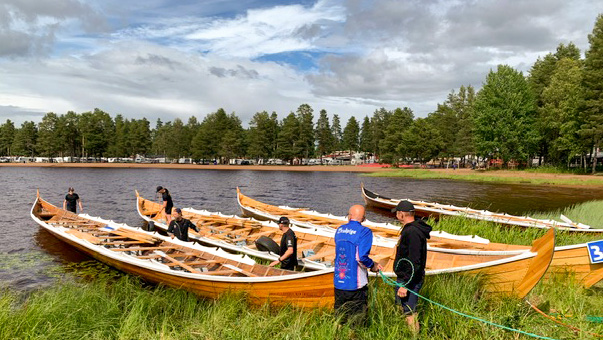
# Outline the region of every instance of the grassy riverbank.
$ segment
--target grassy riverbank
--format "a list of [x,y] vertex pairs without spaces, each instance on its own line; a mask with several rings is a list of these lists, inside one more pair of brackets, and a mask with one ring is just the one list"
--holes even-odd
[[453,170],[451,169],[435,169],[431,170],[421,169],[395,169],[397,170],[386,171],[364,174],[364,176],[373,177],[403,177],[419,179],[448,179],[481,182],[514,183],[521,184],[552,185],[585,186],[603,186],[603,176],[583,175],[534,171],[529,170],[525,171],[513,170],[478,171],[466,169]]
[[[273,309],[268,306],[254,307],[247,304],[242,295],[225,297],[216,301],[203,300],[181,290],[146,286],[134,277],[122,275],[116,280],[97,278],[85,283],[66,282],[28,295],[7,290],[2,291],[0,298],[0,339],[244,339],[348,339],[352,334],[360,339],[395,339],[412,338],[403,321],[393,305],[392,289],[378,279],[373,279],[370,284],[371,292],[369,324],[352,332],[347,326],[338,331],[336,318],[330,310],[304,311],[292,308]],[[587,333],[575,335],[572,331],[556,325],[532,311],[526,303],[520,300],[481,296],[477,278],[457,276],[429,277],[421,293],[452,308],[478,316],[490,321],[529,332],[556,338],[590,339]],[[583,289],[566,277],[562,282],[541,283],[527,299],[550,311],[574,315],[564,321],[588,331],[603,333],[603,324],[586,321],[587,314],[597,316],[603,303],[603,287],[599,285],[589,290]],[[422,329],[421,338],[446,339],[504,339],[515,338],[509,332],[455,315],[422,301],[420,305]]]

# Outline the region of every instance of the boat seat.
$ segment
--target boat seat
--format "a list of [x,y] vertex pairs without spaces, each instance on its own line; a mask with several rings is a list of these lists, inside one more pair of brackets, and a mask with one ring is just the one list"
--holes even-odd
[[94,236],[88,233],[85,233],[79,230],[75,229],[69,229],[64,232],[73,235],[78,238],[82,239],[94,244],[101,244],[103,243],[100,238]]

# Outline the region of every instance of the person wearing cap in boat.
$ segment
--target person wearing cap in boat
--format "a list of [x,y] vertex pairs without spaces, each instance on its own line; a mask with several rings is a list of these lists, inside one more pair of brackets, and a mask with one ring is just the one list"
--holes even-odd
[[419,324],[417,319],[416,308],[419,297],[411,292],[418,293],[422,286],[425,274],[425,270],[427,254],[427,240],[432,227],[420,219],[415,219],[415,209],[411,202],[405,200],[399,202],[392,212],[396,213],[396,217],[403,225],[398,243],[396,249],[395,263],[394,271],[397,276],[397,282],[405,287],[395,287],[395,302],[401,309],[411,330],[415,332],[419,332]]
[[173,211],[174,218],[169,225],[167,232],[172,238],[176,237],[182,241],[189,242],[188,232],[189,228],[199,232],[198,227],[189,220],[184,218],[183,218],[181,209],[176,207]]
[[63,209],[75,213],[77,213],[77,206],[78,204],[80,208],[80,212],[83,212],[83,206],[78,194],[76,193],[75,192],[73,187],[69,187],[63,203]]
[[382,269],[381,265],[373,261],[369,256],[373,240],[373,234],[371,230],[361,224],[365,219],[365,208],[361,205],[354,205],[349,209],[348,218],[348,223],[340,226],[336,231],[334,239],[336,249],[334,265],[334,279],[335,311],[342,316],[341,321],[345,323],[349,321],[355,324],[364,324],[366,319],[366,313],[368,309],[368,269],[375,273]]
[[270,264],[271,267],[275,266],[280,263],[281,265],[281,269],[294,270],[297,263],[297,238],[294,232],[290,227],[290,222],[288,218],[283,216],[278,220],[279,230],[283,232],[280,245],[279,258],[271,263]]
[[161,186],[157,186],[156,191],[156,192],[161,194],[163,203],[161,210],[158,212],[158,216],[163,210],[164,214],[164,217],[166,221],[166,224],[170,224],[172,219],[171,215],[173,207],[173,203],[172,198],[167,188],[165,188]]

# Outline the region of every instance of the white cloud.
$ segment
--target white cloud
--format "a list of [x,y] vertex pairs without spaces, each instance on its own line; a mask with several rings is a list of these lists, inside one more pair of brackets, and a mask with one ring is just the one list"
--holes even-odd
[[[172,41],[178,40],[177,45],[218,55],[227,58],[253,58],[264,55],[284,52],[313,50],[319,47],[314,43],[330,32],[329,28],[334,25],[341,24],[345,19],[345,8],[337,5],[329,5],[326,1],[321,1],[309,8],[299,5],[287,5],[258,9],[251,9],[233,19],[229,18],[211,18],[213,19],[192,17],[180,18],[168,18],[156,24],[149,24],[115,33],[114,36],[125,40],[141,38],[150,39],[164,39]],[[181,40],[189,41],[181,45]]]
[[[142,3],[125,1],[91,2],[81,3],[75,0],[56,0],[37,6],[35,1],[8,0],[0,6],[0,119],[13,118],[20,112],[42,116],[46,112],[87,111],[97,107],[113,114],[168,120],[196,115],[200,117],[221,107],[228,112],[236,111],[245,123],[257,111],[277,111],[281,117],[306,102],[317,111],[324,108],[331,114],[338,113],[346,120],[351,115],[370,115],[376,108],[409,106],[417,116],[424,116],[435,109],[450,91],[464,85],[480,86],[489,70],[500,62],[527,72],[538,56],[553,51],[559,43],[573,41],[584,51],[597,14],[603,11],[603,2],[546,0],[537,3],[527,0],[501,2],[493,0],[475,1],[418,1],[388,0],[364,1],[319,1],[309,6],[301,4],[238,8],[231,2],[216,1],[194,5],[155,0]],[[256,58],[286,52],[319,52],[318,68],[299,70],[283,62],[261,62]],[[106,34],[87,34],[91,28],[100,29],[102,22],[111,22],[116,28]],[[53,52],[48,58],[31,57],[34,51]],[[236,6],[245,6],[253,1],[240,1]],[[59,10],[77,2],[70,10]],[[1,58],[2,54],[21,58]]]

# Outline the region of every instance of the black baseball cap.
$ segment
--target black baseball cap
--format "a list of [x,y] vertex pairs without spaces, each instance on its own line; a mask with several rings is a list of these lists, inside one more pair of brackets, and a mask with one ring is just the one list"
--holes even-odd
[[414,205],[410,202],[406,200],[402,201],[400,201],[396,207],[390,211],[394,213],[398,211],[407,212],[412,212],[416,209],[414,209]]
[[164,188],[161,186],[157,186],[156,191],[157,192],[158,192]]
[[281,216],[278,222],[278,224],[283,224],[288,225],[290,222],[288,218],[284,216],[282,218]]
[[180,214],[182,214],[182,212],[181,208],[176,208],[175,211]]

